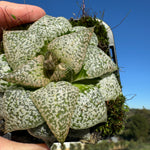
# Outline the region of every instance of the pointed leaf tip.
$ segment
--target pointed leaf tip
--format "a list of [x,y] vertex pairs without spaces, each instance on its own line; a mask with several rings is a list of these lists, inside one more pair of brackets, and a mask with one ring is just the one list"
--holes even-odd
[[32,99],[34,103],[45,120],[52,132],[60,143],[63,143],[65,140],[68,134],[70,126],[72,114],[73,114],[74,108],[79,94],[79,90],[68,82],[62,81],[60,81],[56,83],[52,82],[50,82],[47,86],[37,90],[32,94]]

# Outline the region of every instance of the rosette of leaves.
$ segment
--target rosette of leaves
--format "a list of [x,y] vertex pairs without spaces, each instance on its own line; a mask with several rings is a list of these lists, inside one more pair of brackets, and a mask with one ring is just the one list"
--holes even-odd
[[75,132],[69,132],[69,130],[81,132],[107,120],[107,110],[105,102],[114,99],[122,93],[118,81],[113,73],[118,69],[111,59],[99,48],[97,46],[98,39],[94,32],[94,27],[89,28],[79,27],[72,27],[68,20],[62,17],[57,18],[46,15],[34,23],[26,30],[5,31],[3,35],[3,44],[4,54],[0,54],[0,92],[4,94],[0,99],[0,115],[5,121],[5,133],[17,130],[28,130],[31,135],[42,139],[47,143],[51,141],[51,137],[58,140],[62,144],[68,136],[72,137]]

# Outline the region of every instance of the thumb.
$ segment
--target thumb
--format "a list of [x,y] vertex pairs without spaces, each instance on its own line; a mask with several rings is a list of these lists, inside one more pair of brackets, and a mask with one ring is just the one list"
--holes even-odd
[[20,143],[8,140],[4,138],[0,137],[0,150],[49,150],[48,147],[44,144],[32,144]]
[[1,34],[3,29],[7,29],[15,26],[27,23],[30,23],[35,21],[42,17],[46,14],[44,10],[41,8],[36,6],[24,4],[19,4],[13,3],[2,1],[0,3],[0,26]]

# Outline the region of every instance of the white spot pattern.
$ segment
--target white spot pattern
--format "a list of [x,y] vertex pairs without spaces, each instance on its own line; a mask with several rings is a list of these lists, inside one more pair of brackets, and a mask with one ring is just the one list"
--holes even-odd
[[71,128],[74,129],[84,129],[89,128],[99,123],[104,122],[107,120],[107,111],[105,103],[102,96],[97,87],[94,87],[90,88],[81,93],[78,99],[75,111],[72,117],[71,124]]
[[117,79],[115,75],[116,74],[113,74],[105,76],[103,79],[101,79],[97,85],[98,88],[102,95],[104,100],[107,101],[112,100],[116,100],[116,98],[120,95],[122,95],[122,91]]
[[32,97],[33,101],[36,106],[47,123],[49,127],[59,142],[64,142],[67,135],[69,131],[72,114],[73,114],[77,99],[79,92],[79,90],[75,87],[70,84],[70,83],[64,81],[60,81],[56,83],[52,82],[47,85],[47,86],[35,91],[35,92],[32,93]]
[[5,120],[5,132],[11,132],[17,130],[23,130],[36,127],[43,123],[44,121],[40,114],[34,105],[31,99],[30,98],[30,91],[26,91],[21,87],[12,87],[8,89],[7,89],[5,93],[4,93],[2,106],[3,108],[3,116]]

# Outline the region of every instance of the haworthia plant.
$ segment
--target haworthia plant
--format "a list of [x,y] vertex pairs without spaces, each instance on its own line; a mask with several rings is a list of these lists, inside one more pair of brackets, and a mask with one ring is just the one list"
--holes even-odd
[[0,92],[0,120],[3,119],[3,111],[2,113],[3,107],[2,103],[3,101],[3,94],[4,93]]
[[[101,122],[105,122],[107,119],[107,111],[105,103],[101,94],[98,88],[93,86],[94,87],[90,87],[87,89],[81,91],[83,92],[80,92],[80,95],[78,99],[75,111],[72,117],[71,124],[71,128],[74,129],[84,129],[92,127],[92,126],[97,124]],[[80,86],[86,86],[78,84],[74,85],[80,88]],[[82,88],[83,90],[83,87]]]
[[72,79],[74,75],[74,71],[73,68],[72,68],[68,65],[64,63],[61,63],[56,66],[54,71],[51,77],[50,76],[50,81],[55,81],[64,80],[62,79],[70,81],[74,80]]
[[36,107],[34,105],[30,97],[30,91],[26,91],[21,87],[12,87],[10,88],[5,91],[2,101],[2,105],[3,111],[2,109],[3,117],[5,120],[5,132],[9,132],[17,130],[24,130],[30,128],[36,127],[43,123],[44,121],[44,120],[41,115],[38,111]]
[[84,29],[80,31],[66,35],[59,37],[53,40],[48,46],[48,50],[55,54],[58,59],[60,59],[61,62],[66,64],[72,68],[76,74],[81,70],[85,57],[87,49],[88,46],[93,33],[94,28],[87,28],[89,29]]
[[72,27],[68,20],[66,18],[62,17],[57,17],[57,18],[50,16],[47,15],[43,17],[31,25],[28,30],[31,31],[33,31],[38,35],[44,40],[49,41],[51,41],[57,37],[62,35],[65,34],[72,29]]
[[[28,129],[28,132],[33,136],[43,140],[48,146],[51,146],[53,143],[54,142],[58,141],[57,140],[55,136],[53,134],[49,129],[48,125],[45,123],[43,123],[43,124],[35,128]],[[78,130],[70,129],[70,130],[67,137],[67,141],[70,140],[76,139],[78,138],[82,138],[80,139],[85,140],[87,141],[91,140],[91,137],[89,133],[90,131],[90,129]]]
[[28,61],[28,63],[24,65],[18,69],[17,69],[14,71],[4,76],[3,77],[4,80],[21,85],[26,86],[32,87],[35,88],[42,87],[48,84],[50,81],[44,74],[44,69],[43,65],[44,61],[44,56],[42,55],[38,55],[40,56],[36,57],[32,60]]
[[55,140],[56,141],[57,141],[55,136],[54,135],[51,131],[46,123],[43,123],[43,124],[35,128],[32,128],[28,129],[29,134],[30,134],[35,137],[41,139],[49,146],[51,146]]
[[100,80],[99,81],[96,86],[98,87],[105,101],[114,100],[116,99],[118,95],[122,95],[122,93],[121,88],[115,75],[116,74],[110,74],[112,75],[108,75],[104,77]]
[[0,92],[4,92],[7,88],[13,85],[13,84],[8,82],[1,79],[1,77],[6,75],[11,72],[11,68],[10,68],[5,56],[5,54],[1,54],[0,57]]
[[73,86],[69,83],[64,81],[61,81],[56,83],[52,82],[47,85],[47,86],[40,89],[32,93],[32,98],[34,103],[38,109],[48,125],[53,133],[56,137],[59,142],[63,143],[65,140],[69,131],[71,120],[72,114],[73,114],[77,99],[79,93],[78,88],[77,88]]
[[12,68],[12,69],[16,69],[20,66],[25,63],[27,63],[27,61],[33,59],[36,55],[36,53],[40,52],[40,47],[44,45],[44,41],[43,41],[38,37],[37,37],[35,33],[32,33],[28,31],[5,31],[3,37],[3,41],[4,49],[7,60],[9,64]]
[[51,16],[46,15],[31,25],[27,30],[9,31],[5,31],[3,36],[4,54],[0,54],[0,91],[2,95],[0,99],[0,119],[4,117],[5,123],[5,132],[9,132],[17,130],[28,130],[31,135],[43,139],[48,144],[52,141],[56,141],[56,138],[59,142],[63,143],[67,137],[73,137],[77,138],[77,134],[75,136],[75,130],[78,133],[83,132],[82,137],[80,134],[78,138],[84,138],[90,128],[102,122],[107,122],[107,109],[104,101],[113,100],[122,93],[121,88],[113,72],[117,70],[117,66],[113,62],[102,50],[97,47],[98,43],[98,40],[94,32],[94,28],[76,27],[73,28],[67,19],[60,17],[56,18]]
[[90,79],[100,77],[105,74],[113,72],[117,70],[117,66],[115,64],[111,59],[111,58],[104,53],[101,49],[92,45],[89,45],[84,62],[82,70],[76,78],[75,80]]
[[[95,33],[94,32],[92,36],[89,44],[92,45],[97,46],[98,44],[98,39]],[[86,27],[80,26],[76,26],[72,28],[72,31],[75,32],[79,32],[84,29],[86,29]]]
[[40,19],[32,25],[31,26],[27,31],[8,31],[4,32],[3,39],[4,50],[6,55],[7,61],[8,61],[10,66],[14,69],[18,68],[21,65],[25,63],[29,60],[34,58],[36,55],[36,54],[40,52],[46,41],[50,41],[71,29],[71,26],[68,20],[62,17],[56,18],[49,16],[47,16],[47,15]]

